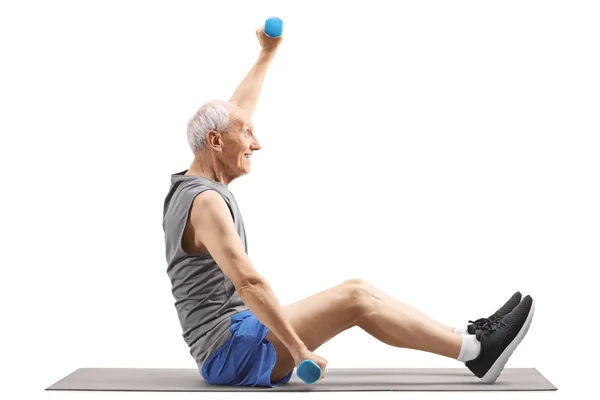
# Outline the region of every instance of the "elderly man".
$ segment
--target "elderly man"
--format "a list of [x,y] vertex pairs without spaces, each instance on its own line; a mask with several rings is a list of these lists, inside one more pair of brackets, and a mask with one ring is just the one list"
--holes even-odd
[[534,300],[517,292],[494,314],[455,328],[436,322],[412,307],[394,298],[361,279],[351,279],[298,302],[282,307],[265,278],[253,266],[248,256],[244,224],[236,200],[228,188],[229,182],[250,172],[252,155],[262,148],[255,134],[251,119],[257,103],[267,69],[274,57],[283,38],[267,37],[262,26],[256,31],[261,48],[258,59],[229,101],[212,101],[203,105],[189,122],[187,138],[195,157],[188,170],[171,175],[171,186],[164,203],[163,229],[165,233],[167,269],[184,338],[204,380],[213,384],[275,387],[288,382],[295,367],[304,360],[311,360],[321,367],[325,378],[327,361],[312,352],[346,329],[357,326],[382,342],[395,347],[415,349],[453,358],[463,363],[485,383],[494,383],[510,356],[527,332],[534,312]]

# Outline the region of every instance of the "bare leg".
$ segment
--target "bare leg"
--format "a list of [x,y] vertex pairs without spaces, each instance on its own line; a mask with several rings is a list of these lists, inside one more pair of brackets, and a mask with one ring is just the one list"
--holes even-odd
[[420,311],[409,305],[396,299],[382,291],[376,288],[376,287],[365,281],[361,280],[363,284],[367,285],[372,293],[379,298],[384,300],[387,304],[393,304],[393,307],[399,310],[403,310],[405,313],[412,314],[414,318],[429,322],[431,324],[433,324],[446,331],[454,333],[454,327],[447,326],[436,321],[432,319],[428,316]]
[[364,318],[358,322],[358,326],[379,340],[391,346],[421,350],[457,359],[462,343],[462,336],[446,330],[421,318],[420,313],[415,313],[413,308],[405,305],[392,302],[383,297],[375,297],[371,312]]
[[[284,307],[284,313],[309,350],[313,351],[340,333],[354,326],[358,326],[379,340],[392,346],[421,350],[453,358],[458,357],[462,343],[462,336],[449,331],[449,328],[433,321],[422,313],[407,305],[392,298],[366,282],[358,279],[353,279],[297,302]],[[277,361],[271,376],[271,380],[278,380],[294,368],[294,362],[287,349],[271,331],[266,337],[274,346],[277,352]]]

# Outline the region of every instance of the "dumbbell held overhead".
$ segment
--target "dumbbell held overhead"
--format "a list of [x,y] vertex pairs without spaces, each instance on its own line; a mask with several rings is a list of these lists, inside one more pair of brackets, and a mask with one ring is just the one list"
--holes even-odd
[[264,27],[264,31],[266,35],[272,38],[277,38],[282,35],[283,26],[283,22],[280,18],[276,17],[271,17],[266,20]]

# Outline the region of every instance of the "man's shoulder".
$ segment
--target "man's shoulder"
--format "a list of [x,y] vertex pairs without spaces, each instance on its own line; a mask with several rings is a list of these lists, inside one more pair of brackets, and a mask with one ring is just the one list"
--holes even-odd
[[207,189],[198,194],[193,201],[190,213],[192,221],[197,222],[203,221],[207,223],[209,221],[211,226],[220,222],[222,223],[224,219],[229,219],[230,217],[229,208],[224,198],[217,190],[211,189]]
[[207,207],[207,208],[218,207],[225,202],[223,195],[213,188],[208,188],[203,190],[195,196],[194,201],[194,206]]

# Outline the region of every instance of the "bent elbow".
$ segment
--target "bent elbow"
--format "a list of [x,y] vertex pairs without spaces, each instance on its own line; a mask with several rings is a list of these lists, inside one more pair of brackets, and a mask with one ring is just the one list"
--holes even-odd
[[264,286],[265,282],[260,276],[249,276],[240,280],[237,286],[238,293],[243,293],[254,290],[258,287]]

